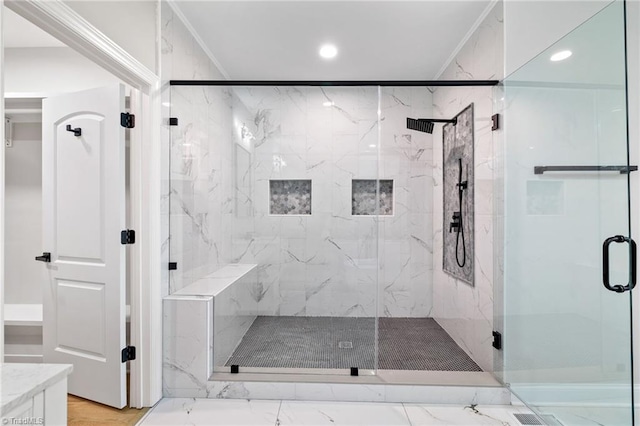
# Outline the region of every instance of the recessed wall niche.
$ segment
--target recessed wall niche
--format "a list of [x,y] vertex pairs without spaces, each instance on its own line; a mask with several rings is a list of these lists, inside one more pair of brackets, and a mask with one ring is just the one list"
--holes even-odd
[[[393,180],[385,180],[363,179],[355,180],[352,180],[352,215],[374,215],[378,214],[384,216],[388,216],[393,215],[393,188],[394,190]],[[377,182],[379,185],[379,214],[376,208],[376,188]]]
[[270,215],[311,215],[311,193],[312,189],[311,180],[270,180]]

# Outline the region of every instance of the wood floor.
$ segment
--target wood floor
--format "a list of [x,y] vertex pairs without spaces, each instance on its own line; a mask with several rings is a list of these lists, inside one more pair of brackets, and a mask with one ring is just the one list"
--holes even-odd
[[134,426],[145,414],[150,408],[139,409],[126,407],[121,410],[107,406],[71,395],[68,395],[68,425],[85,425],[89,426],[96,425],[119,425]]

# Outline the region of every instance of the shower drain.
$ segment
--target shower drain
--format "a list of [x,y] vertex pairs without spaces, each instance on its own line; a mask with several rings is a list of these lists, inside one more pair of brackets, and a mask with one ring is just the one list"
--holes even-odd
[[350,341],[341,341],[338,343],[338,347],[342,349],[353,349],[353,343]]
[[530,426],[537,425],[560,426],[564,425],[554,415],[550,414],[542,414],[538,417],[537,415],[528,413],[524,414],[513,414],[515,418],[519,421],[521,425]]
[[520,414],[514,414],[514,417],[519,421],[521,425],[531,426],[536,425],[544,425],[544,424],[539,418],[539,417],[534,414],[522,414],[518,413]]

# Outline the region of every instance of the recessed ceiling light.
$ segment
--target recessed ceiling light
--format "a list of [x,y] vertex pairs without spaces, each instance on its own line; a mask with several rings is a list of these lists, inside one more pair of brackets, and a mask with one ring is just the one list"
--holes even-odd
[[325,101],[324,103],[323,101],[323,106],[326,107],[332,107],[334,104],[334,102],[330,101]]
[[319,51],[320,56],[326,59],[330,59],[335,57],[337,54],[337,47],[331,44],[326,44],[322,46],[321,47]]
[[565,50],[556,53],[551,56],[550,60],[555,62],[557,61],[561,61],[568,58],[573,54],[570,50]]

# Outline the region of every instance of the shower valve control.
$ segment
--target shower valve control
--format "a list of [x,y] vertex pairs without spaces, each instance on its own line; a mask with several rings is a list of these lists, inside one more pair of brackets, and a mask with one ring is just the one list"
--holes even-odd
[[461,223],[461,213],[458,211],[453,213],[452,222],[450,222],[450,225],[449,232],[457,232],[460,227]]

